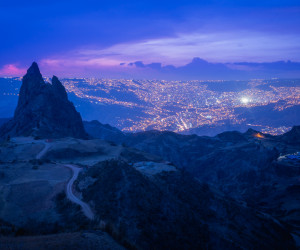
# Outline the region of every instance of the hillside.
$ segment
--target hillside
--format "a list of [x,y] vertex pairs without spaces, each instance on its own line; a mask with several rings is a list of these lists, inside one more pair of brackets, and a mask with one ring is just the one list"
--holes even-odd
[[300,211],[299,189],[300,161],[296,160],[289,160],[288,156],[295,154],[300,151],[299,136],[299,126],[295,126],[291,131],[281,136],[272,136],[263,134],[251,129],[244,133],[236,132],[238,131],[225,132],[213,137],[190,135],[182,135],[170,132],[151,131],[132,134],[127,134],[123,142],[124,144],[161,157],[165,160],[171,162],[180,168],[189,173],[201,183],[206,183],[236,200],[256,209],[266,212],[274,216],[279,220],[286,224],[294,234],[298,240],[300,235],[299,227],[300,225],[299,215]]
[[[106,231],[116,240],[123,245],[141,249],[150,249],[150,246],[159,249],[170,247],[174,249],[204,249],[208,248],[217,249],[238,249],[246,244],[256,248],[263,248],[267,246],[280,246],[293,249],[293,240],[286,228],[271,217],[259,212],[254,209],[241,204],[217,191],[206,184],[201,184],[188,174],[154,156],[140,151],[99,140],[58,139],[51,142],[44,140],[35,140],[27,138],[15,138],[1,146],[1,189],[5,190],[1,196],[2,204],[0,211],[2,223],[2,233],[6,227],[5,223],[16,229],[5,230],[7,236],[28,235],[37,236],[41,234],[76,232],[83,229],[88,230],[95,234],[100,230]],[[96,217],[91,221],[85,217],[80,207],[68,200],[64,194],[64,188],[72,175],[68,167],[69,163],[82,169],[75,183],[75,195],[88,204]],[[41,159],[36,158],[42,152]],[[15,240],[21,241],[19,237]]]

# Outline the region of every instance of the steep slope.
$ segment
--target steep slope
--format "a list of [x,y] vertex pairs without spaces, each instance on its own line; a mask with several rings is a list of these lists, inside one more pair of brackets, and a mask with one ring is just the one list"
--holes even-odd
[[94,121],[85,121],[83,122],[85,130],[91,137],[104,140],[111,141],[118,143],[122,142],[125,138],[125,134],[121,131],[107,124],[103,124],[96,120],[92,120]]
[[54,137],[54,138],[65,137],[86,138],[87,136],[85,132],[80,114],[76,110],[73,104],[68,99],[65,89],[56,76],[53,76],[52,80],[52,84],[45,83],[40,72],[37,64],[33,63],[23,78],[22,85],[20,90],[18,104],[13,119],[2,126],[0,130],[0,137],[11,136],[29,136],[31,135],[45,138]]
[[0,127],[4,124],[10,120],[9,118],[0,118]]
[[138,249],[268,249],[278,249],[282,248],[293,249],[293,241],[291,237],[283,227],[270,217],[245,206],[238,204],[234,200],[225,198],[212,190],[206,185],[202,185],[188,174],[178,170],[164,171],[150,175],[121,161],[108,161],[94,165],[81,175],[77,187],[78,191],[82,193],[84,201],[94,204],[93,208],[99,221],[121,239],[126,242],[130,242],[132,246]]
[[150,153],[159,155],[164,159],[172,162],[190,173],[201,182],[205,182],[218,189],[237,200],[244,202],[249,206],[259,210],[264,211],[286,224],[297,240],[300,247],[300,223],[299,219],[300,209],[299,201],[300,193],[299,185],[300,171],[300,161],[294,160],[280,160],[280,155],[286,155],[295,153],[300,151],[300,142],[299,127],[294,127],[291,131],[281,136],[276,136],[264,135],[254,130],[250,129],[244,134],[237,132],[226,132],[214,137],[185,136],[167,132],[148,132],[131,135],[127,141],[128,145]]
[[281,136],[280,135],[281,140],[288,144],[299,145],[300,145],[300,126],[294,126],[291,131],[290,131],[286,133]]
[[300,194],[299,184],[300,172],[300,160],[291,160],[284,155],[294,154],[300,151],[300,139],[299,126],[295,126],[290,132],[280,136],[274,136],[263,134],[251,129],[244,133],[235,131],[222,133],[214,137],[210,137],[191,135],[181,135],[170,132],[150,131],[133,134],[127,134],[126,139],[122,142],[127,145],[152,154],[157,155],[183,169],[190,173],[201,183],[205,182],[229,196],[256,209],[272,215],[286,225],[294,236],[300,247],[300,222],[299,218],[300,210],[299,200]]

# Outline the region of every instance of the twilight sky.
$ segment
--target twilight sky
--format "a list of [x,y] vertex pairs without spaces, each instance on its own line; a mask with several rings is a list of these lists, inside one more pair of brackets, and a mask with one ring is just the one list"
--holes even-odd
[[[73,76],[119,77],[143,77],[160,78],[172,74],[179,77],[188,74],[187,65],[192,65],[195,69],[199,66],[203,68],[224,65],[232,70],[253,71],[254,64],[235,64],[239,62],[257,63],[283,61],[300,62],[300,0],[214,0],[200,1],[152,0],[148,1],[80,0],[15,0],[15,1],[0,1],[0,75],[23,75],[33,60],[37,61],[44,75]],[[298,63],[285,76],[289,77],[300,76],[300,67]],[[256,64],[255,70],[265,64]],[[202,58],[198,61],[192,58]]]

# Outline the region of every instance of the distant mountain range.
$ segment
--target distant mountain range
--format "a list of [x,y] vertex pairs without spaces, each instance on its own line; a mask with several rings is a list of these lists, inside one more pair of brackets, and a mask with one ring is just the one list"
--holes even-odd
[[127,65],[138,68],[141,70],[139,77],[144,77],[149,78],[152,73],[152,78],[170,80],[215,80],[219,79],[232,80],[236,80],[260,78],[300,78],[300,62],[283,61],[260,63],[239,62],[233,63],[211,63],[200,58],[196,57],[191,62],[183,66],[176,67],[172,65],[162,66],[162,63],[155,63],[145,64],[141,61],[132,62]]

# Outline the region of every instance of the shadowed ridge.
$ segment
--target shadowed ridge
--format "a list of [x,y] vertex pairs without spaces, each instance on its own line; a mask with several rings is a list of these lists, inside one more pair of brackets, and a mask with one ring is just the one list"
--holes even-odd
[[52,80],[52,85],[55,92],[60,98],[67,99],[68,97],[67,98],[67,93],[64,87],[60,81],[59,80],[57,76],[53,75]]
[[[246,137],[241,133],[237,131],[229,131],[221,133],[216,136],[215,137],[220,139],[224,141],[237,142],[242,142],[247,141]],[[247,130],[246,135],[248,132]]]
[[29,103],[31,99],[38,95],[45,86],[46,85],[41,74],[38,66],[36,62],[33,62],[29,69],[28,69],[26,74],[23,76],[22,85],[20,89],[18,103],[17,107],[15,111],[15,117],[16,115],[17,117],[24,107],[25,106]]
[[293,144],[298,145],[300,144],[300,125],[296,126],[292,126],[294,127],[288,132],[284,134],[279,136],[279,138],[280,138],[284,141],[289,144]]
[[[23,78],[23,83],[21,87],[25,88],[31,88],[38,87],[44,84],[46,84],[45,83],[41,74],[37,63],[35,62],[33,62],[29,69],[27,71]],[[21,95],[21,92],[20,93]]]
[[260,132],[251,128],[250,128],[243,134],[246,135],[252,135],[257,133],[261,133]]

